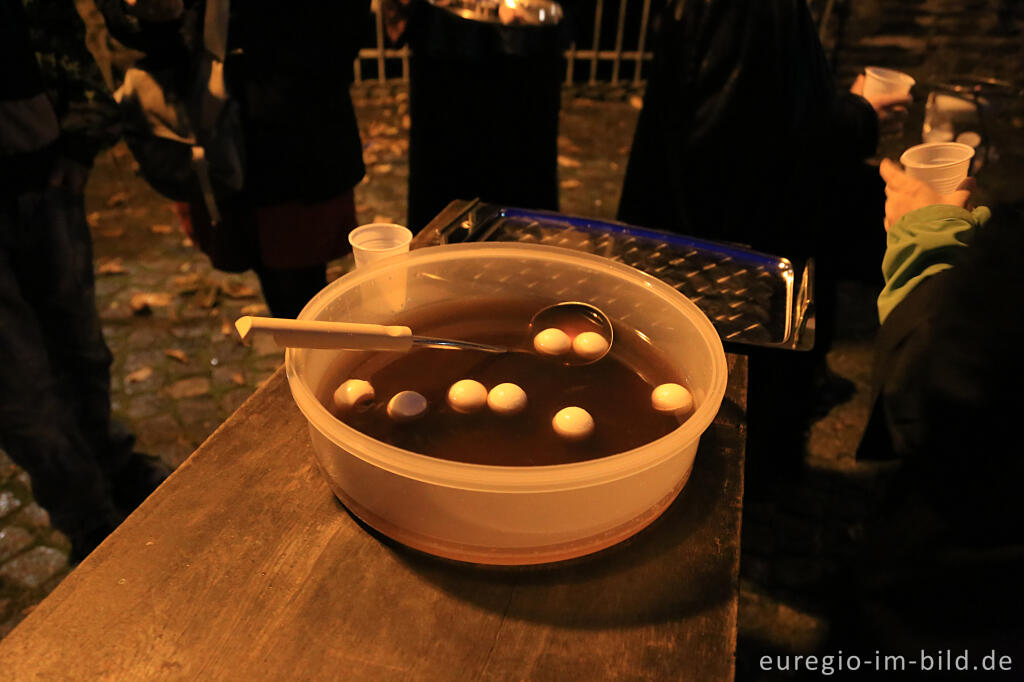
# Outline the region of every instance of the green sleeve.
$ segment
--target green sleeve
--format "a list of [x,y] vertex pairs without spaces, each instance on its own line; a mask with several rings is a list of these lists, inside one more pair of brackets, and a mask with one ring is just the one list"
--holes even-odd
[[888,231],[886,252],[882,262],[882,269],[885,285],[878,299],[879,320],[883,323],[889,314],[917,285],[928,277],[949,268],[953,267],[971,241],[974,231],[990,218],[989,208],[982,206],[971,211],[950,205],[933,205],[912,211],[901,217]]

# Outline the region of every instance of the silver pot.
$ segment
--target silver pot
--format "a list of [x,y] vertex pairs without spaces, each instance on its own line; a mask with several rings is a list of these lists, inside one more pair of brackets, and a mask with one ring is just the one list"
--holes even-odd
[[431,5],[445,10],[465,19],[493,24],[533,26],[548,26],[557,24],[562,20],[563,10],[559,3],[552,0],[427,0]]

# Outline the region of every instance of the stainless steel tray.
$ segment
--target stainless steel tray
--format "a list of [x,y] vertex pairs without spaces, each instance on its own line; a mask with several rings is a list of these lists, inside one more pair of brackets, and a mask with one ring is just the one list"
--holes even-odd
[[510,241],[558,246],[600,255],[644,271],[676,288],[705,312],[725,342],[800,350],[809,350],[814,344],[813,261],[808,261],[799,276],[789,259],[758,252],[735,244],[708,241],[614,222],[569,216],[556,213],[497,206],[476,201],[453,202],[415,237],[413,247],[473,241]]

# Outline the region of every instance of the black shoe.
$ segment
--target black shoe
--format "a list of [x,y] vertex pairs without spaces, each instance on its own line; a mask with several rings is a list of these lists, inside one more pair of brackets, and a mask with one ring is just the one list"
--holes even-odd
[[110,477],[110,494],[116,506],[125,514],[129,514],[145,500],[171,473],[171,469],[157,457],[142,453],[134,452],[122,468]]

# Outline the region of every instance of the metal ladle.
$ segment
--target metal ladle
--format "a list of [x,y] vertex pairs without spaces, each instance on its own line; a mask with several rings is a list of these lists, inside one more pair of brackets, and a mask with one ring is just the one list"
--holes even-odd
[[[410,328],[404,326],[245,316],[236,319],[235,326],[243,341],[253,333],[270,333],[279,346],[321,349],[372,350],[407,352],[415,347],[468,350],[496,353],[510,352],[509,348],[487,344],[430,337],[414,336]],[[531,341],[536,333],[551,327],[557,327],[573,337],[587,330],[597,332],[607,341],[607,346],[599,355],[585,358],[570,352],[565,357],[566,364],[581,365],[595,362],[606,355],[611,346],[612,336],[611,323],[602,311],[591,305],[579,302],[563,302],[546,307],[534,315],[530,323]]]
[[584,332],[594,332],[604,339],[605,345],[595,354],[582,354],[571,348],[566,352],[557,356],[566,365],[580,366],[594,363],[606,356],[611,348],[613,340],[613,327],[606,314],[594,305],[578,301],[570,301],[557,303],[543,308],[534,315],[530,323],[530,334],[531,344],[539,332],[552,328],[560,330],[573,340]]

